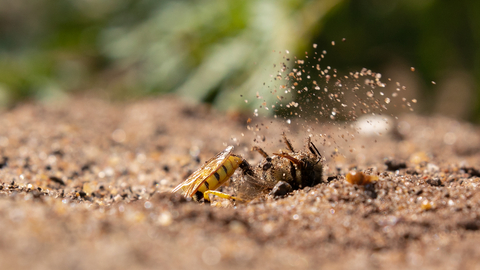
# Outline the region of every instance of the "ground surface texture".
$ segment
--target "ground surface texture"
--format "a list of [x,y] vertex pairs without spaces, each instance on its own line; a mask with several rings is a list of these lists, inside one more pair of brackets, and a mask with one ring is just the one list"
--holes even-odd
[[[59,105],[45,104],[25,104],[0,112],[0,261],[3,269],[305,269],[418,269],[475,269],[480,265],[480,178],[480,135],[478,127],[449,119],[406,116],[398,118],[401,129],[376,137],[346,134],[344,124],[290,125],[264,120],[247,124],[248,117],[233,113],[221,113],[202,105],[191,105],[170,97],[114,105],[94,99],[76,98]],[[303,151],[306,137],[311,134],[324,159],[324,183],[292,192],[282,199],[264,195],[246,205],[217,199],[214,206],[193,202],[169,191],[209,159],[229,145],[235,145],[235,153],[255,164],[263,158],[249,149],[257,143],[269,154],[285,147],[281,141],[281,135],[285,130],[296,150]],[[379,176],[379,181],[367,186],[351,185],[344,180],[345,174],[353,167]],[[256,139],[251,129],[259,128],[262,135]],[[384,165],[387,158],[398,164]]]

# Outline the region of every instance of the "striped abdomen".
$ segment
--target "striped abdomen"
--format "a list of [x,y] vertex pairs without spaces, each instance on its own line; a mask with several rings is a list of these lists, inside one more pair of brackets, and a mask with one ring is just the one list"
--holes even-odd
[[242,163],[243,159],[236,156],[232,155],[226,159],[226,160],[219,169],[208,177],[199,187],[196,191],[203,193],[208,190],[215,190],[225,183],[233,174],[238,167]]

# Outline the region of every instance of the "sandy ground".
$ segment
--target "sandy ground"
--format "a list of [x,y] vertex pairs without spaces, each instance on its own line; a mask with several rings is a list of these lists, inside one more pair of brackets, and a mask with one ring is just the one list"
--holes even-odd
[[[476,126],[440,117],[427,118],[410,115],[400,117],[393,132],[373,136],[346,133],[344,124],[287,125],[269,119],[247,124],[248,115],[217,112],[205,106],[187,104],[172,97],[114,105],[97,99],[75,98],[61,104],[24,104],[0,113],[0,262],[2,269],[304,269],[406,269],[476,269],[480,263],[480,214],[479,169],[480,132]],[[235,153],[255,164],[263,158],[249,149],[257,144],[270,154],[284,147],[280,135],[284,130],[297,151],[303,151],[305,138],[311,134],[324,159],[324,183],[292,192],[284,198],[261,196],[247,205],[216,199],[216,207],[191,201],[169,191],[209,159],[229,145],[235,145]],[[352,185],[344,180],[345,174],[353,168],[375,174],[380,180],[368,186]],[[385,165],[386,158],[407,168]],[[222,191],[231,192],[226,186]]]

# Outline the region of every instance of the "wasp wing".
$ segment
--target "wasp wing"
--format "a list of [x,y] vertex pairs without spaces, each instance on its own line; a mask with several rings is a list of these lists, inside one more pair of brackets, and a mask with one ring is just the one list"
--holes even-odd
[[250,201],[254,199],[264,193],[271,188],[266,181],[260,178],[245,173],[242,177],[235,179],[233,186],[236,196],[246,201]]
[[207,161],[203,166],[198,169],[183,182],[173,189],[172,193],[176,192],[181,189],[185,189],[185,197],[192,197],[204,181],[219,169],[222,165],[231,155],[233,151],[234,146],[228,146],[226,149],[219,153],[214,157]]

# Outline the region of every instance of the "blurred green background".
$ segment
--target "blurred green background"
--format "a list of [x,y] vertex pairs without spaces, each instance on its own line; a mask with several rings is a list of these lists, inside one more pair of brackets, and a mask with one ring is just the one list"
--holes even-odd
[[32,1],[0,0],[0,106],[13,106],[21,101],[33,99],[45,100],[62,98],[74,94],[92,94],[111,99],[130,99],[165,93],[175,93],[197,101],[212,103],[220,109],[250,109],[259,103],[244,101],[269,88],[282,57],[288,49],[292,58],[314,52],[313,44],[318,44],[316,51],[328,50],[326,63],[342,72],[358,71],[365,66],[407,86],[410,95],[418,99],[417,112],[435,113],[480,122],[480,1],[472,0],[317,0],[222,0],[163,1],[143,0],[38,0]]

